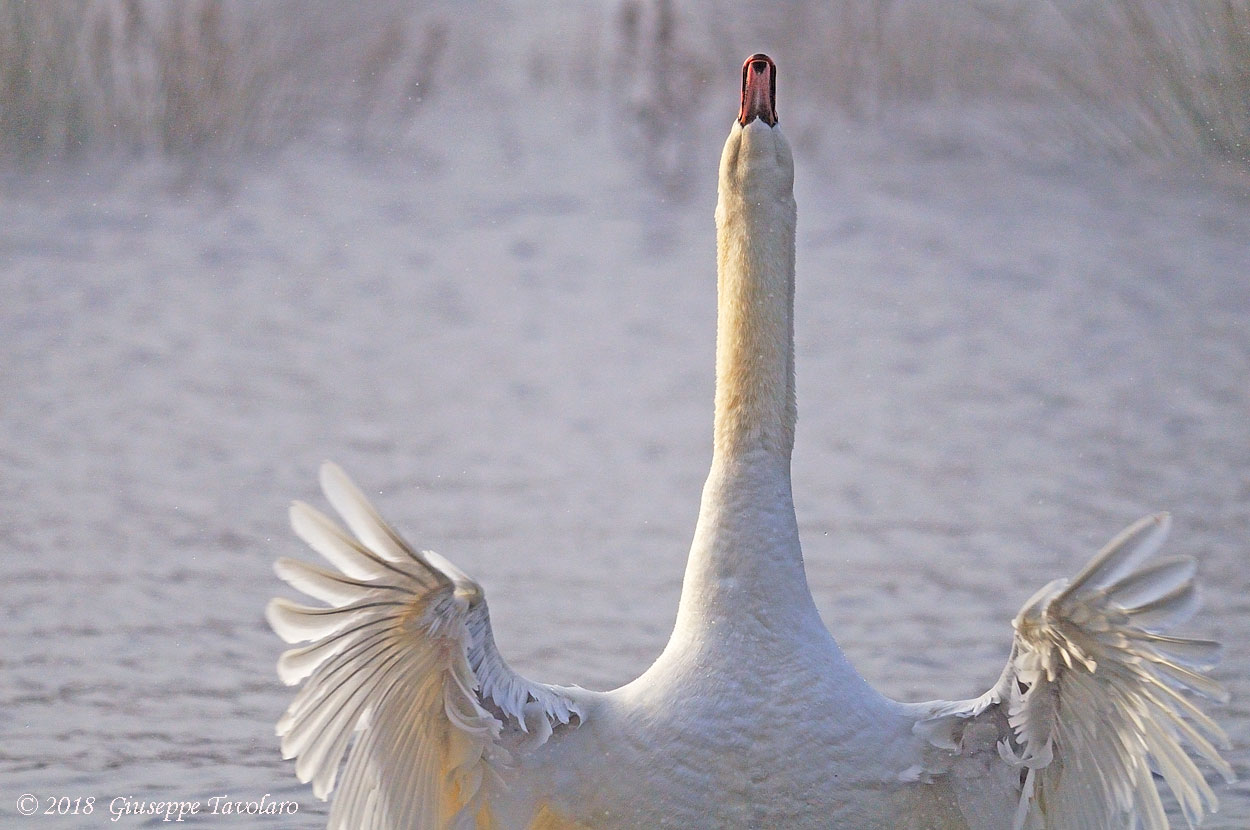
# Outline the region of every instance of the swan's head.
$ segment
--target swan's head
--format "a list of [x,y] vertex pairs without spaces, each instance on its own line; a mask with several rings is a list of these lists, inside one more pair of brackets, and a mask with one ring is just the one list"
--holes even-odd
[[740,109],[724,148],[720,172],[720,187],[722,199],[736,195],[755,203],[792,200],[793,182],[793,162],[790,147],[779,129],[776,106],[776,65],[767,55],[756,53],[743,63]]

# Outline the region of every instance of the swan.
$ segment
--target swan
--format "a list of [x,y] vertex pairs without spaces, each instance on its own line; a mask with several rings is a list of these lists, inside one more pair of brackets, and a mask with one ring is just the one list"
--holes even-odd
[[483,587],[442,556],[413,547],[385,522],[340,468],[327,462],[319,473],[325,496],[348,529],[302,502],[290,508],[294,532],[335,567],[331,570],[284,557],[274,565],[279,577],[325,605],[305,607],[278,597],[267,606],[267,619],[283,640],[304,644],[282,653],[277,670],[286,685],[304,684],[277,725],[283,754],[320,799],[335,793],[328,826],[345,830],[424,830],[428,828],[849,828],[853,830],[1084,830],[1168,827],[1155,778],[1171,789],[1187,821],[1195,824],[1218,804],[1195,759],[1232,781],[1225,735],[1186,693],[1225,700],[1223,689],[1202,673],[1217,660],[1217,643],[1163,633],[1194,610],[1194,562],[1181,557],[1149,562],[1169,531],[1166,513],[1144,518],[1114,537],[1074,579],[1054,581],[1034,594],[1015,618],[1009,660],[996,682],[978,699],[908,704],[887,699],[859,676],[821,621],[806,581],[791,490],[790,466],[796,419],[793,334],[795,213],[792,154],[777,125],[775,63],[758,53],[742,66],[741,106],[721,155],[716,213],[718,281],[714,447],[671,639],[655,663],[633,682],[607,693],[536,683],[515,673],[496,649]]

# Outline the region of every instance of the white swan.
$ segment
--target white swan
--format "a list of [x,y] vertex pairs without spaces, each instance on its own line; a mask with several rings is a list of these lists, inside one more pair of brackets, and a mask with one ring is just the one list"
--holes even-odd
[[328,607],[300,607],[280,598],[269,603],[268,619],[285,641],[312,643],[283,653],[277,669],[284,683],[304,685],[278,725],[283,751],[321,799],[337,788],[329,826],[346,830],[443,828],[930,828],[1087,830],[1168,826],[1151,772],[1161,775],[1192,823],[1216,807],[1216,797],[1189,756],[1199,756],[1230,781],[1233,772],[1217,751],[1227,738],[1178,688],[1221,699],[1223,691],[1200,672],[1216,660],[1217,644],[1159,634],[1192,610],[1193,562],[1174,558],[1141,567],[1167,534],[1166,515],[1144,518],[1111,541],[1075,579],[1046,585],[1018,613],[1010,660],[991,690],[974,701],[901,704],[879,695],[853,669],[819,619],[805,579],[789,479],[795,419],[792,307],[795,216],[791,151],[776,125],[774,64],[756,54],[743,67],[742,107],[723,151],[717,211],[719,280],[714,450],[671,640],[655,664],[634,682],[606,694],[533,683],[514,673],[497,653],[482,587],[438,554],[414,550],[388,526],[338,467],[326,463],[320,474],[325,494],[353,535],[304,503],[292,506],[294,531],[337,568],[337,572],[286,559],[277,562],[277,574]]

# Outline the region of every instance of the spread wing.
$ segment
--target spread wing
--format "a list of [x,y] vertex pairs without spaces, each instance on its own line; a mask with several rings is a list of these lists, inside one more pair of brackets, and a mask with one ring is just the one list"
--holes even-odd
[[1020,790],[1013,828],[1114,830],[1165,830],[1169,826],[1154,779],[1157,773],[1172,791],[1191,826],[1217,807],[1217,799],[1194,760],[1203,759],[1229,782],[1235,777],[1218,750],[1229,748],[1226,734],[1186,696],[1185,691],[1225,702],[1226,692],[1203,673],[1217,662],[1219,648],[1215,642],[1171,636],[1164,632],[1188,619],[1197,608],[1193,559],[1175,558],[1144,564],[1160,547],[1171,523],[1166,513],[1140,519],[1113,539],[1076,578],[1049,583],[1028,601],[1013,622],[1015,637],[1009,662],[995,687],[977,700],[930,704],[915,729],[946,756],[926,772],[948,771],[959,755],[976,753],[974,733],[996,723],[997,772],[1010,768]]
[[335,787],[343,757],[352,746],[331,811],[330,830],[401,830],[469,826],[485,817],[487,794],[510,759],[500,733],[520,734],[522,748],[543,743],[556,727],[582,715],[566,690],[531,682],[513,672],[496,650],[482,587],[436,553],[415,551],[378,514],[340,468],[328,462],[321,467],[321,488],[356,538],[314,508],[298,502],[291,507],[291,523],[297,535],[335,566],[333,571],[286,558],[275,563],[276,573],[293,587],[325,603],[326,607],[301,606],[281,598],[270,601],[266,618],[287,643],[310,642],[284,652],[278,663],[278,674],[285,684],[305,683],[277,725],[284,758],[295,758],[298,779],[313,782],[315,795],[324,800]]

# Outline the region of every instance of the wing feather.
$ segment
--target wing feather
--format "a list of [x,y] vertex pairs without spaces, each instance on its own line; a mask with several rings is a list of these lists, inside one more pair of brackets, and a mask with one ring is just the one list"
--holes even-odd
[[1107,591],[1107,600],[1124,608],[1133,608],[1155,600],[1192,582],[1196,571],[1196,561],[1186,557],[1177,557],[1161,561],[1130,574]]
[[1120,830],[1138,825],[1145,830],[1167,830],[1169,825],[1154,778],[1156,772],[1175,796],[1187,823],[1194,826],[1219,803],[1196,761],[1202,760],[1228,781],[1234,780],[1233,768],[1219,753],[1229,747],[1227,736],[1186,694],[1227,701],[1224,688],[1203,673],[1218,661],[1219,644],[1163,633],[1191,616],[1198,604],[1192,559],[1176,558],[1145,564],[1161,548],[1171,521],[1165,513],[1141,519],[1119,534],[1071,582],[1055,581],[1035,594],[1014,619],[1015,639],[1008,665],[994,688],[974,701],[922,704],[915,732],[937,748],[964,752],[962,724],[994,717],[995,708],[1006,711],[997,748],[1003,762],[1021,770],[1019,800],[1013,830]]
[[299,780],[312,781],[316,797],[327,798],[342,774],[331,812],[330,827],[351,830],[390,830],[470,826],[484,809],[487,790],[501,783],[499,769],[510,757],[499,741],[505,724],[527,732],[526,712],[536,705],[548,721],[536,744],[551,734],[552,726],[570,723],[582,714],[566,690],[530,682],[511,670],[495,648],[486,601],[479,585],[441,556],[413,549],[386,523],[341,469],[327,462],[321,469],[322,489],[355,538],[318,510],[297,501],[290,509],[295,533],[330,563],[335,571],[286,558],[275,563],[275,572],[292,586],[327,606],[303,606],[282,598],[271,600],[266,613],[272,628],[288,643],[309,643],[285,651],[277,665],[284,684],[304,683],[277,725],[284,757],[295,759]]
[[1105,545],[1094,558],[1055,599],[1060,602],[1088,589],[1105,587],[1128,575],[1140,564],[1151,557],[1162,545],[1170,529],[1171,519],[1167,512],[1144,517],[1123,530]]
[[346,534],[340,527],[318,510],[305,503],[297,501],[290,507],[290,522],[297,536],[348,577],[363,580],[385,580],[393,571],[391,566],[370,550]]
[[392,562],[404,562],[416,557],[413,551],[401,537],[382,519],[363,494],[338,465],[328,463],[322,465],[319,476],[324,495],[365,548]]

